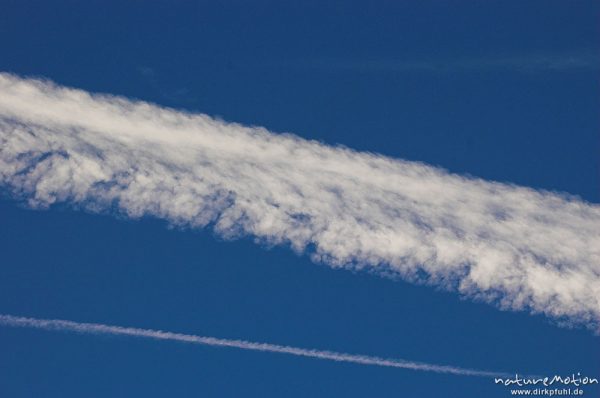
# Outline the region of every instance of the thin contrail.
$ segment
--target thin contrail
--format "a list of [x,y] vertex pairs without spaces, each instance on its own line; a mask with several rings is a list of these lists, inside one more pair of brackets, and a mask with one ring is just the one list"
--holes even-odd
[[449,374],[469,376],[494,377],[506,377],[511,375],[499,372],[476,370],[444,365],[430,364],[399,359],[388,359],[372,356],[358,355],[322,350],[300,348],[266,343],[260,343],[241,340],[226,339],[138,328],[114,326],[95,323],[84,323],[54,319],[42,319],[0,314],[0,325],[13,327],[32,328],[53,331],[61,331],[82,333],[140,337],[152,339],[175,341],[212,346],[237,348],[247,350],[278,353],[341,362],[388,367],[400,368]]

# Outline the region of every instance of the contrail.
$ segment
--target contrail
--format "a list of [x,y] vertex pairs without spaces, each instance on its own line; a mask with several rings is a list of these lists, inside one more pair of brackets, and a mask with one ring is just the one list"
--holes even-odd
[[294,347],[265,343],[260,343],[241,340],[222,339],[218,338],[145,329],[115,326],[95,323],[82,323],[64,320],[50,319],[41,319],[0,314],[0,325],[13,327],[30,328],[54,331],[62,331],[89,334],[96,334],[137,337],[161,340],[176,341],[188,343],[212,346],[237,348],[247,350],[285,354],[341,362],[345,362],[357,364],[399,368],[467,376],[498,377],[510,377],[508,373],[485,371],[468,369],[451,366],[430,364],[396,359],[387,359],[376,357]]
[[196,228],[210,227],[225,237],[251,236],[259,243],[286,245],[298,253],[307,252],[314,261],[337,267],[358,269],[367,268],[377,273],[435,285],[507,309],[541,313],[556,320],[583,324],[597,330],[600,323],[600,206],[571,196],[456,175],[435,167],[308,141],[289,134],[274,134],[265,129],[224,122],[205,115],[180,112],[142,102],[61,87],[46,81],[27,79],[0,73],[0,189],[36,207],[46,207],[58,202],[95,212],[119,212],[130,217],[154,216],[177,226]]

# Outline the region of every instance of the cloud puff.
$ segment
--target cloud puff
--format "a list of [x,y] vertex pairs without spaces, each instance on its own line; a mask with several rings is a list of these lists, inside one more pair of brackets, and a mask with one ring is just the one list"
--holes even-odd
[[252,236],[262,243],[288,245],[298,252],[308,252],[314,260],[334,267],[369,268],[380,273],[441,286],[504,308],[541,313],[557,320],[582,323],[597,329],[600,319],[600,207],[569,196],[456,175],[430,166],[308,141],[289,134],[274,134],[264,129],[220,121],[201,114],[189,114],[141,102],[65,88],[44,81],[23,79],[9,74],[0,74],[0,185],[35,206],[47,206],[58,201],[100,212],[118,211],[132,217],[155,216],[176,225],[194,228],[209,226],[224,237]]

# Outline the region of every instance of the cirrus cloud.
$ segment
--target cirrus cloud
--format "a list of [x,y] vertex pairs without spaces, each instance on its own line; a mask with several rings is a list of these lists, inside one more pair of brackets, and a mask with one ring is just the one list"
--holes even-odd
[[60,201],[97,212],[118,211],[133,218],[148,215],[164,219],[174,225],[196,228],[211,227],[224,237],[253,236],[260,242],[288,245],[297,252],[308,252],[313,260],[337,267],[364,269],[439,286],[508,309],[525,310],[563,321],[581,323],[597,330],[600,320],[600,207],[571,196],[456,175],[428,165],[326,145],[287,134],[274,134],[262,128],[224,122],[201,114],[191,114],[110,95],[97,95],[39,80],[25,79],[9,74],[0,74],[0,183],[6,191],[26,199],[31,206],[44,207]]

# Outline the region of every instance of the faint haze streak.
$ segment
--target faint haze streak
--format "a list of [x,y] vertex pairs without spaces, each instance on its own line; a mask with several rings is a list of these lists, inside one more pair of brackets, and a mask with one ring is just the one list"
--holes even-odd
[[383,73],[423,72],[439,73],[485,71],[509,71],[523,73],[585,71],[595,71],[600,69],[600,57],[596,51],[581,51],[572,53],[554,54],[533,53],[518,55],[484,55],[477,57],[422,59],[417,59],[408,57],[400,58],[365,58],[357,59],[327,58],[307,59],[288,61],[284,66],[294,68],[307,68],[325,70]]
[[41,209],[60,202],[89,211],[108,213],[119,212],[130,217],[151,216],[167,220],[170,224],[190,228],[209,227],[228,239],[248,235],[260,243],[286,245],[298,253],[307,252],[313,260],[334,267],[358,269],[367,268],[382,275],[399,276],[407,280],[434,285],[507,309],[541,313],[556,320],[583,324],[598,331],[600,316],[600,206],[571,196],[457,175],[432,166],[305,140],[290,134],[275,134],[265,129],[220,121],[202,114],[192,114],[107,95],[97,95],[40,81],[0,73],[0,190]]
[[115,326],[93,323],[83,323],[52,319],[40,319],[0,314],[0,325],[14,327],[31,328],[52,331],[63,331],[90,334],[98,334],[120,336],[128,336],[181,342],[212,346],[237,348],[247,350],[275,353],[357,364],[399,368],[440,373],[469,376],[500,377],[507,377],[506,373],[475,370],[443,365],[438,365],[395,359],[386,359],[377,357],[301,348],[265,343],[260,343],[241,340],[234,340],[145,329]]

